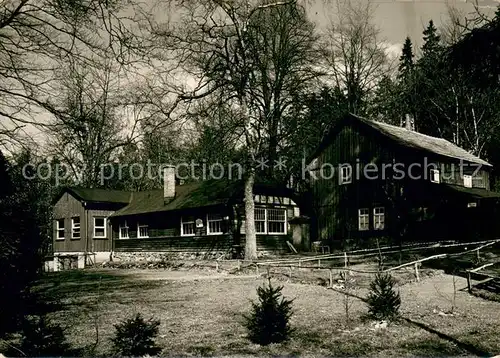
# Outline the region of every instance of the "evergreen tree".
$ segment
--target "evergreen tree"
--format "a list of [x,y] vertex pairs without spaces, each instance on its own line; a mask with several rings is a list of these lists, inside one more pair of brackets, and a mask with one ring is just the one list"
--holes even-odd
[[416,122],[417,112],[415,107],[417,102],[416,94],[415,69],[413,47],[410,37],[406,37],[405,41],[399,61],[398,75],[400,95],[399,100],[400,122],[402,125],[407,114],[411,115]]
[[441,44],[437,29],[431,19],[428,25],[423,32],[423,38],[424,42],[421,48],[421,56],[416,65],[414,76],[413,95],[411,98],[412,105],[414,109],[415,125],[417,130],[423,133],[439,137],[443,137],[441,122],[444,114],[430,109],[434,109],[445,93],[449,90],[448,85],[449,81],[446,65],[443,61],[444,48]]
[[404,79],[408,78],[414,70],[414,57],[412,41],[409,37],[406,37],[405,41],[403,46],[402,53],[399,59],[398,76],[399,78]]
[[160,352],[161,348],[156,345],[155,340],[159,332],[160,320],[146,320],[138,312],[135,317],[127,319],[114,326],[116,330],[115,336],[111,339],[113,346],[115,352],[123,356],[135,356],[154,355]]
[[[19,349],[28,356],[48,356],[54,357],[59,356],[68,356],[73,355],[70,346],[66,340],[65,334],[60,325],[49,322],[45,316],[27,316],[22,323],[22,335]],[[19,352],[11,352],[14,354]]]
[[245,325],[249,331],[249,337],[252,342],[263,345],[267,345],[271,343],[279,343],[288,339],[293,330],[290,326],[290,319],[293,313],[292,308],[292,300],[285,299],[281,292],[284,286],[273,287],[269,279],[269,283],[267,287],[258,287],[257,292],[259,300],[257,303],[252,302],[252,311],[250,315],[245,317],[246,320]]
[[422,52],[423,58],[430,56],[434,56],[435,54],[439,53],[441,49],[440,38],[437,29],[434,25],[433,20],[430,20],[428,26],[423,32],[423,37],[424,43],[422,47]]
[[397,316],[401,303],[401,299],[399,293],[395,291],[394,286],[395,286],[395,282],[392,276],[388,273],[383,273],[379,272],[376,275],[374,280],[370,284],[370,291],[367,300],[370,315],[374,318],[379,319],[391,319]]
[[389,76],[384,76],[379,83],[375,91],[372,102],[369,108],[369,117],[375,119],[395,125],[399,125],[401,117],[401,102],[402,96],[400,83],[392,80]]

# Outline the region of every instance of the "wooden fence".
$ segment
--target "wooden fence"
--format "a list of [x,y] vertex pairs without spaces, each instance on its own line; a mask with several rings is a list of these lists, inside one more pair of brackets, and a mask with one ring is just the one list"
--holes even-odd
[[466,269],[467,277],[467,284],[469,293],[472,293],[472,286],[473,288],[472,279],[472,275],[475,274],[481,277],[482,277],[482,279],[474,285],[479,285],[492,281],[496,280],[500,281],[500,276],[496,276],[484,273],[485,272],[478,272],[486,268],[500,263],[500,261],[496,262],[488,263],[479,267],[473,269],[467,270]]
[[[307,268],[321,270],[329,270],[330,287],[333,283],[333,276],[332,272],[333,268],[329,268],[322,266],[322,261],[333,260],[343,260],[343,267],[337,267],[342,271],[346,271],[367,274],[376,274],[380,272],[389,272],[399,270],[410,266],[414,266],[416,280],[420,281],[420,275],[419,268],[423,262],[433,260],[460,256],[476,252],[477,257],[480,258],[480,250],[494,245],[500,242],[500,240],[491,240],[487,241],[439,245],[434,244],[426,246],[410,247],[404,247],[401,249],[394,250],[394,247],[389,247],[374,249],[345,252],[342,254],[332,254],[320,255],[312,257],[302,257],[298,258],[274,260],[255,262],[248,265],[246,267],[254,266],[257,275],[259,275],[262,268],[266,266],[268,273],[271,267],[289,267],[291,277],[293,268]],[[442,249],[469,246],[474,246],[479,244],[479,246],[456,253],[445,253],[433,255],[385,269],[379,270],[360,270],[349,267],[350,259],[355,258],[363,259],[371,257],[404,252],[426,250],[438,248]],[[467,276],[484,268],[493,265],[488,264],[470,271]],[[310,265],[304,266],[304,263],[315,262],[317,265]]]

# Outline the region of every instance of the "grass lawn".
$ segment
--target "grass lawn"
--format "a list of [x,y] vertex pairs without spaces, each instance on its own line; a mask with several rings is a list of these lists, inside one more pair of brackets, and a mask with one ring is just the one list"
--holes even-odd
[[[360,299],[351,298],[350,323],[346,328],[343,294],[317,285],[281,282],[285,296],[295,298],[294,305],[295,313],[292,323],[296,331],[290,342],[264,347],[250,343],[242,326],[242,314],[250,310],[249,300],[256,298],[255,288],[264,282],[264,278],[232,275],[213,276],[209,273],[189,271],[180,274],[175,271],[152,270],[143,272],[135,270],[82,270],[47,274],[37,285],[37,289],[47,301],[59,301],[60,305],[50,315],[54,321],[63,325],[73,346],[87,350],[96,343],[96,323],[99,328],[99,341],[94,354],[107,355],[111,353],[110,338],[114,332],[113,324],[138,312],[145,316],[161,319],[160,334],[157,342],[163,349],[161,356],[198,355],[268,355],[350,356],[354,355],[387,356],[447,356],[500,353],[500,304],[469,295],[465,290],[456,292],[454,315],[442,314],[451,310],[453,293],[453,276],[441,275],[427,277],[421,281],[405,284],[400,287],[403,316],[425,325],[424,329],[406,321],[390,325],[384,329],[375,329],[372,322],[361,320],[367,309]],[[466,287],[465,281],[458,277],[457,288]],[[366,288],[360,288],[355,294],[366,296]],[[433,329],[442,335],[431,333]]]

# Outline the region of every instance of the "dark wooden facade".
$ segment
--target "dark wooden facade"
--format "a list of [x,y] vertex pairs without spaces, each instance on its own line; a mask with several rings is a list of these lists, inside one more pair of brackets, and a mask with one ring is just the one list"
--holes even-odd
[[[185,210],[169,211],[127,216],[111,217],[113,232],[113,251],[120,252],[162,251],[169,252],[188,252],[198,254],[214,253],[229,254],[236,257],[240,255],[244,247],[245,242],[244,227],[244,212],[242,204],[233,202],[226,205],[210,206]],[[278,254],[289,250],[286,241],[291,241],[291,232],[288,220],[297,214],[297,205],[287,197],[286,204],[284,198],[277,198],[277,204],[256,202],[256,208],[285,209],[287,219],[285,224],[286,232],[282,234],[257,234],[257,245],[258,251]],[[217,214],[222,218],[221,223],[222,233],[213,234],[207,233],[207,215]],[[195,228],[195,235],[181,235],[181,221],[186,218],[199,222],[200,226]],[[148,237],[138,237],[138,224],[148,226]],[[120,227],[126,224],[128,228],[128,238],[120,238]]]
[[[109,259],[111,252],[165,252],[216,253],[238,255],[243,249],[245,243],[244,226],[244,213],[241,192],[230,192],[231,187],[221,183],[196,183],[189,186],[179,186],[177,195],[173,199],[165,200],[162,190],[134,193],[78,188],[68,188],[61,193],[54,205],[53,249],[56,256],[90,257],[97,262]],[[272,187],[265,189],[256,189],[255,202],[256,210],[264,210],[266,214],[280,215],[279,224],[267,217],[264,225],[266,232],[257,233],[258,250],[274,253],[288,251],[287,241],[292,242],[292,229],[288,221],[292,218],[300,215],[297,204],[289,197]],[[105,237],[96,237],[95,232],[94,217],[105,221]],[[281,232],[272,231],[268,225],[279,225]],[[74,221],[79,223],[78,228],[79,235],[74,235]],[[213,201],[211,205],[202,205],[208,201]],[[209,230],[209,218],[213,229]],[[234,189],[239,183],[232,183]],[[183,225],[187,220],[191,225]],[[181,206],[189,203],[186,208]]]
[[[313,239],[327,242],[336,247],[370,246],[375,238],[418,240],[430,241],[436,239],[494,235],[495,230],[484,230],[487,220],[491,221],[498,199],[498,195],[489,195],[489,166],[482,166],[479,170],[476,164],[454,158],[444,156],[420,149],[404,146],[361,122],[353,120],[346,123],[317,155],[312,165],[311,180],[313,207],[311,233]],[[384,208],[384,227],[380,231],[374,228],[374,208]],[[340,184],[341,165],[349,165],[352,169],[352,182]],[[368,209],[369,230],[360,230],[360,209]],[[472,187],[459,193],[464,184],[463,175],[473,175]],[[440,169],[440,183],[430,182],[432,168]]]
[[[94,203],[82,201],[76,198],[69,192],[64,192],[54,205],[53,216],[54,221],[53,226],[53,246],[54,252],[78,252],[82,253],[95,252],[107,252],[111,251],[112,245],[111,225],[107,218],[125,204],[107,203]],[[100,237],[94,237],[94,218],[106,218],[106,236],[102,238]],[[79,218],[80,224],[80,234],[78,238],[74,238],[72,234],[72,218]],[[58,219],[64,220],[64,238],[60,238],[57,231]]]

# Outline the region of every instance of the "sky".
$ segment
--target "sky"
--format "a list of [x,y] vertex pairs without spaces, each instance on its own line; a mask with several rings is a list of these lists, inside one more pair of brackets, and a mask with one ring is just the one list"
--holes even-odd
[[[463,14],[473,14],[475,10],[473,5],[476,0],[366,0],[352,0],[353,2],[364,3],[368,1],[372,3],[374,8],[373,19],[375,25],[379,28],[380,32],[381,40],[396,46],[401,46],[406,36],[410,36],[414,44],[418,46],[422,43],[422,32],[424,28],[432,18],[437,27],[447,20],[448,6],[456,7]],[[329,7],[327,2],[336,0],[314,0],[309,9],[309,15],[317,24],[320,29],[329,23],[328,17]],[[496,8],[500,3],[500,0],[477,0],[480,10],[491,15],[495,12]]]
[[[491,16],[495,11],[500,2],[500,0],[351,0],[355,2],[364,3],[370,1],[374,7],[373,21],[380,31],[380,40],[386,44],[394,56],[399,56],[404,39],[409,35],[417,49],[422,44],[422,31],[432,18],[437,27],[447,21],[448,6],[456,7],[463,15],[472,15],[474,11],[473,1],[477,3],[481,11]],[[309,0],[308,13],[311,19],[317,24],[318,30],[325,29],[329,22],[329,18],[336,15],[332,12],[332,3],[338,0]],[[26,127],[25,132],[39,141],[44,141],[39,131],[31,127]]]

